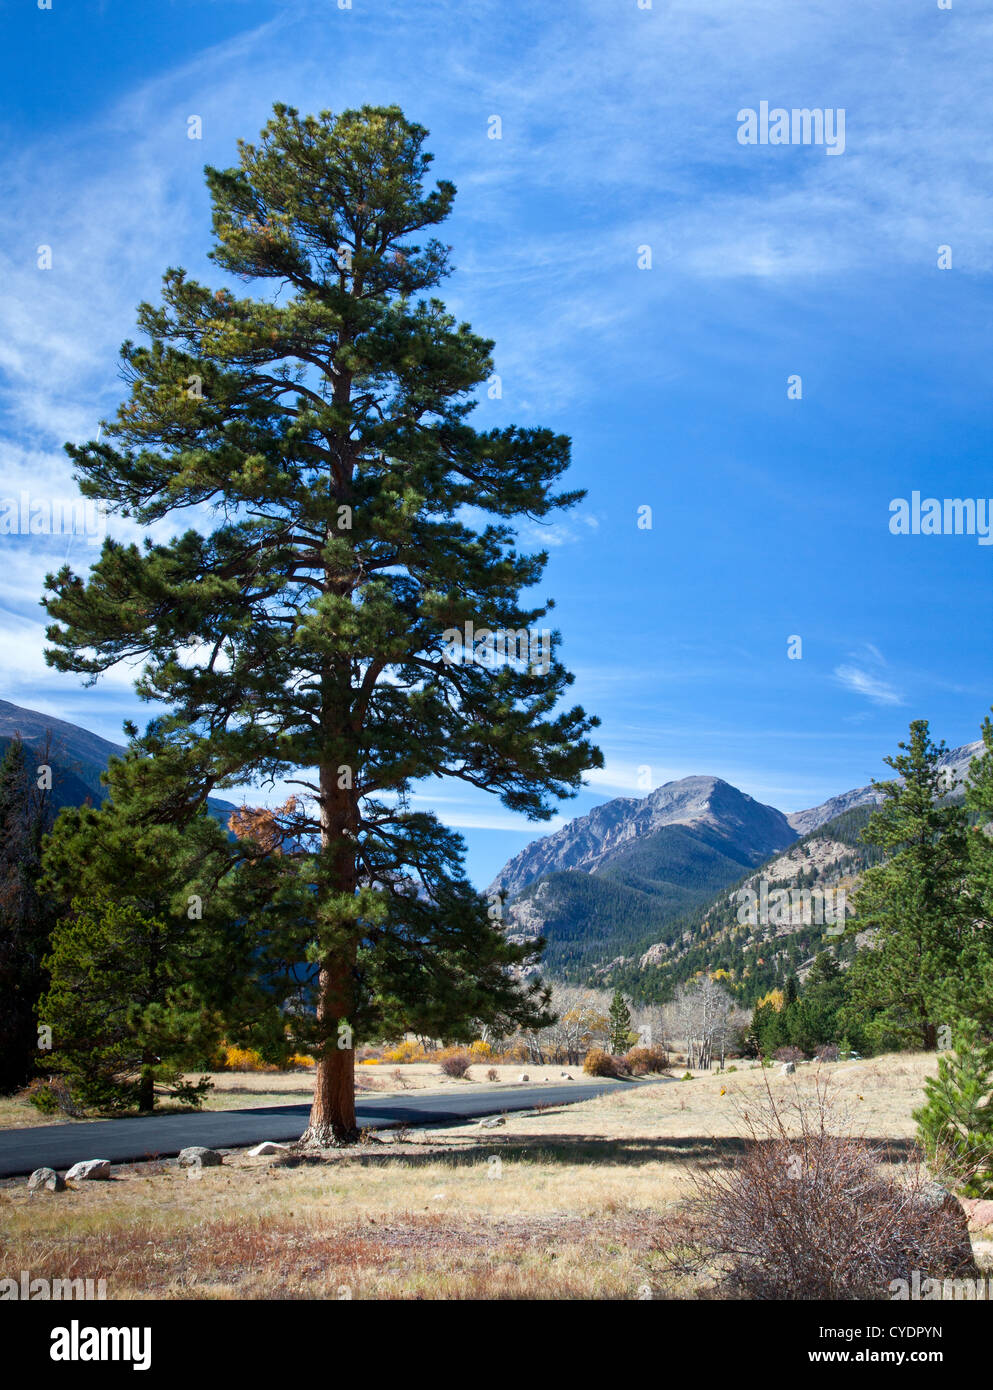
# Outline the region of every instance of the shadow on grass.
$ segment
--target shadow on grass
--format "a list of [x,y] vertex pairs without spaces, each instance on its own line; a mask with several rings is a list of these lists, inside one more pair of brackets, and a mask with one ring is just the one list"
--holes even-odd
[[[750,1141],[734,1137],[676,1136],[636,1137],[615,1139],[552,1134],[528,1140],[509,1139],[503,1142],[491,1139],[467,1145],[460,1139],[452,1139],[453,1150],[418,1153],[414,1146],[395,1145],[382,1154],[341,1150],[340,1157],[360,1165],[374,1167],[398,1162],[412,1169],[431,1166],[441,1166],[456,1169],[486,1164],[491,1156],[518,1163],[636,1167],[651,1163],[671,1163],[680,1167],[690,1162],[705,1167],[722,1166],[743,1155]],[[915,1147],[912,1139],[871,1140],[878,1149],[881,1162],[898,1163],[910,1161]],[[292,1162],[319,1164],[326,1161],[319,1157],[302,1156]]]

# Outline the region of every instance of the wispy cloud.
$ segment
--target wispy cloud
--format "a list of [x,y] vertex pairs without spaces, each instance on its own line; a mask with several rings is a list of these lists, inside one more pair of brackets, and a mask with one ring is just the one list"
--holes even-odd
[[901,705],[905,703],[903,695],[889,683],[861,668],[853,665],[843,664],[835,667],[834,676],[837,682],[853,693],[863,697],[878,705],[887,706]]

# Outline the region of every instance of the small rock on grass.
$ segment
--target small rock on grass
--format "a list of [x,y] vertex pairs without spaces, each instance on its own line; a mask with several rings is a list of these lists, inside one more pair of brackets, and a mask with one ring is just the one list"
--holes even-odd
[[65,1175],[67,1180],[81,1181],[86,1180],[106,1180],[110,1178],[111,1172],[111,1165],[109,1160],[103,1159],[93,1159],[78,1162],[71,1167]]
[[289,1152],[290,1146],[285,1144],[280,1144],[273,1141],[264,1141],[248,1151],[248,1156],[253,1157],[270,1156]]
[[501,1116],[485,1118],[481,1120],[478,1127],[487,1129],[494,1128],[505,1125],[506,1121],[505,1117]]
[[222,1162],[222,1155],[210,1148],[202,1146],[190,1146],[180,1151],[178,1158],[179,1166],[188,1167],[197,1166],[206,1167],[219,1166]]
[[46,1167],[42,1167],[33,1172],[28,1181],[28,1188],[30,1192],[41,1190],[53,1192],[61,1192],[66,1190],[65,1180],[53,1169]]

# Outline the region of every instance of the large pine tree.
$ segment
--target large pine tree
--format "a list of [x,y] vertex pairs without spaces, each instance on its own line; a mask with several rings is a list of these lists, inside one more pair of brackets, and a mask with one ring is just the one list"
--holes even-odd
[[162,304],[138,309],[147,345],[125,343],[121,357],[131,393],[101,441],[69,448],[83,492],[146,524],[213,506],[217,522],[144,547],[107,541],[86,584],[66,569],[48,579],[52,664],[94,678],[120,660],[144,661],[138,691],[173,711],[156,729],[199,791],[298,773],[308,795],[289,829],[311,888],[307,952],[316,974],[317,1077],[309,1136],[324,1144],[355,1137],[353,1037],[433,1010],[455,1030],[458,1016],[518,1023],[544,1018],[542,989],[511,978],[528,954],[507,942],[461,874],[461,841],[430,815],[409,811],[407,790],[423,778],[448,776],[496,793],[509,808],[543,820],[601,759],[586,737],[595,722],[580,708],[556,710],[571,677],[557,657],[557,633],[540,661],[452,659],[451,630],[533,631],[550,606],[521,596],[539,582],[547,556],[518,551],[514,519],[547,517],[582,496],[555,488],[569,461],[569,439],[542,428],[472,429],[472,392],[492,374],[491,344],[451,317],[432,292],[448,270],[448,250],[436,238],[416,239],[448,216],[456,189],[444,180],[426,191],[425,131],[392,106],[307,117],[278,104],[257,145],[241,144],[238,168],[205,171],[213,202],[214,262],[235,280],[260,286],[255,298],[206,287],[175,268],[165,273]]

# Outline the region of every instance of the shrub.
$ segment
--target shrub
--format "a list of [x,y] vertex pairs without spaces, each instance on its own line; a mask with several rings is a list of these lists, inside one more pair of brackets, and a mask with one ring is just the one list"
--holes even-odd
[[903,1180],[881,1175],[879,1166],[887,1156],[863,1138],[834,1132],[826,1083],[820,1082],[813,1100],[801,1097],[786,1106],[778,1105],[768,1089],[764,1112],[750,1098],[747,1110],[737,1110],[744,1127],[745,1153],[729,1165],[708,1170],[696,1178],[697,1260],[715,1269],[720,1290],[728,1296],[752,1300],[858,1300],[888,1297],[892,1280],[910,1280],[914,1268],[928,1278],[974,1275],[975,1269],[961,1207],[916,1164]]
[[55,1113],[58,1108],[58,1102],[51,1085],[46,1082],[33,1081],[26,1089],[25,1096],[29,1103],[41,1113],[47,1115]]
[[84,1112],[74,1099],[68,1086],[63,1078],[57,1076],[47,1079],[37,1079],[31,1082],[24,1092],[25,1099],[43,1114],[53,1114],[59,1111],[73,1117],[81,1117]]
[[269,1073],[278,1071],[277,1065],[265,1061],[260,1053],[256,1050],[223,1044],[220,1049],[220,1068],[224,1070]]
[[496,1069],[491,1067],[488,1070],[486,1074],[488,1081],[495,1082],[499,1080],[499,1075]]
[[468,1051],[452,1050],[442,1055],[440,1061],[441,1069],[444,1075],[457,1079],[468,1079],[468,1074],[472,1059]]
[[484,1040],[474,1040],[469,1047],[469,1053],[474,1061],[490,1060],[494,1055],[494,1050],[490,1043]]
[[776,1061],[784,1063],[789,1062],[796,1063],[805,1060],[805,1053],[799,1048],[791,1045],[781,1047],[775,1050],[773,1056]]
[[692,1081],[693,1077],[691,1072],[687,1070],[680,1079],[686,1081]]
[[659,1045],[633,1047],[625,1055],[624,1059],[631,1073],[635,1075],[643,1075],[651,1073],[663,1073],[669,1071],[669,1058],[665,1049]]
[[411,1084],[398,1067],[391,1074],[391,1079],[403,1089],[407,1089]]
[[728,1074],[735,1073],[738,1069],[736,1065],[731,1065],[726,1068]]
[[840,1056],[840,1052],[837,1044],[825,1044],[817,1050],[816,1057],[819,1062],[837,1062]]
[[619,1079],[631,1075],[631,1070],[627,1061],[624,1057],[614,1055],[599,1048],[592,1048],[586,1055],[583,1065],[584,1072],[589,1075]]
[[583,1065],[583,1071],[588,1075],[596,1077],[617,1077],[616,1065],[617,1059],[601,1048],[591,1048],[586,1054]]
[[387,1062],[403,1064],[426,1061],[428,1056],[422,1045],[417,1040],[404,1040],[393,1047],[385,1050],[382,1058]]

